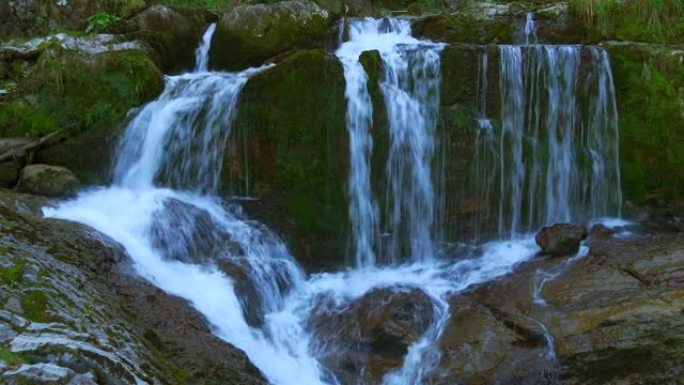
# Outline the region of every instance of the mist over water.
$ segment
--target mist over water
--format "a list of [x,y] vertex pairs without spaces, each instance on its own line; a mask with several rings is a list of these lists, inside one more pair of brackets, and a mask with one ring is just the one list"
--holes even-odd
[[[217,195],[225,141],[230,135],[240,91],[249,78],[269,68],[255,68],[236,73],[208,72],[206,62],[215,25],[210,25],[198,49],[195,72],[167,77],[164,93],[141,109],[128,126],[119,148],[112,186],[83,191],[76,199],[44,210],[45,215],[86,223],[121,243],[132,259],[137,273],[164,291],[182,297],[206,317],[216,335],[244,351],[273,385],[339,384],[338,374],[321,364],[321,358],[337,348],[330,345],[331,337],[309,330],[310,317],[323,297],[329,307],[322,310],[339,312],[374,289],[419,289],[429,297],[435,314],[425,333],[410,347],[402,365],[382,378],[385,384],[421,384],[439,363],[440,355],[437,342],[450,315],[447,297],[468,287],[510,273],[516,265],[531,258],[538,250],[530,236],[519,236],[531,228],[525,218],[538,217],[524,209],[524,199],[540,199],[530,192],[542,191],[548,199],[538,222],[560,219],[590,200],[593,214],[613,215],[612,206],[584,193],[568,207],[555,206],[561,198],[569,195],[577,177],[596,187],[615,169],[614,146],[592,131],[594,125],[614,129],[614,93],[605,51],[595,51],[602,66],[597,69],[599,104],[585,126],[582,143],[587,143],[593,160],[591,177],[577,170],[567,177],[560,170],[580,155],[564,152],[574,138],[565,133],[573,124],[566,110],[544,112],[545,123],[558,132],[548,138],[549,147],[558,151],[536,162],[553,186],[528,188],[525,167],[508,172],[507,166],[522,165],[527,102],[522,87],[528,79],[524,50],[515,46],[501,47],[503,116],[500,131],[490,124],[483,106],[481,116],[482,173],[494,162],[497,172],[480,191],[484,199],[494,199],[490,192],[499,188],[500,232],[517,236],[479,245],[458,257],[438,255],[437,219],[440,201],[432,166],[437,147],[436,122],[439,105],[441,45],[411,37],[409,20],[383,18],[348,21],[349,37],[335,53],[344,66],[350,165],[348,177],[353,264],[343,271],[306,275],[281,239],[264,225],[246,217],[238,204],[223,202]],[[548,95],[566,103],[572,96],[576,48],[546,48],[531,54],[547,71]],[[389,122],[390,149],[385,169],[387,180],[387,207],[379,207],[370,176],[370,162],[373,155],[372,118],[374,108],[386,109]],[[362,51],[378,50],[385,68],[380,84],[385,105],[373,105],[368,90],[368,76],[359,60]]]

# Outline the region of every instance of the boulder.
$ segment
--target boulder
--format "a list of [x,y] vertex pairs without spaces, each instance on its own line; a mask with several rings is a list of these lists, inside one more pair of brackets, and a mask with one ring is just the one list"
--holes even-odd
[[222,15],[213,38],[209,64],[210,68],[226,70],[236,70],[259,65],[268,59],[295,48],[304,48],[321,47],[325,39],[330,14],[313,2],[304,0],[294,0],[267,4],[245,5],[238,6]]
[[400,366],[411,345],[418,340],[431,324],[434,315],[432,301],[427,295],[418,289],[396,287],[389,289],[376,289],[350,303],[340,306],[323,297],[319,298],[310,319],[310,326],[318,342],[319,356],[328,368],[336,374],[342,383],[379,383],[385,373]]
[[79,184],[78,180],[71,171],[63,167],[37,164],[24,167],[20,173],[18,184],[19,190],[33,194],[54,197],[68,196],[74,194]]
[[555,256],[568,256],[576,254],[579,250],[581,241],[587,238],[588,232],[585,226],[581,225],[568,224],[556,224],[552,226],[542,228],[535,238],[536,243],[541,247],[543,254]]
[[157,52],[158,56],[157,60],[164,73],[177,73],[187,71],[193,68],[195,64],[195,51],[209,23],[217,21],[217,16],[207,11],[184,8],[172,7],[164,5],[154,5],[126,21],[126,29],[128,35],[144,41]]

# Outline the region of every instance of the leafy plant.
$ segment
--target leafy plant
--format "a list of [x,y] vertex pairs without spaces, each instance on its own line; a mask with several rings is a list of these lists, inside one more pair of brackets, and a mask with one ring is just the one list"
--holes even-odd
[[108,29],[113,25],[121,21],[121,18],[118,16],[110,14],[106,12],[102,12],[92,15],[87,19],[89,23],[86,29],[86,33],[90,33],[96,31],[104,31]]

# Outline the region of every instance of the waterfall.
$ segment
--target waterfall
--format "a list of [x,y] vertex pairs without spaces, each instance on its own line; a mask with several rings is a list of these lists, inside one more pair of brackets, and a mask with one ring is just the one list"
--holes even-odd
[[[350,37],[336,52],[345,69],[348,135],[350,140],[349,209],[357,268],[306,276],[281,239],[263,225],[246,217],[237,203],[227,203],[217,197],[225,141],[229,136],[240,92],[248,79],[269,68],[250,69],[236,73],[207,72],[205,64],[214,28],[208,29],[197,52],[197,71],[167,78],[161,96],[135,112],[120,144],[112,186],[83,190],[76,199],[44,208],[44,215],[86,223],[124,246],[138,275],[167,292],[185,299],[203,315],[217,336],[244,351],[270,382],[278,385],[313,384],[340,384],[338,368],[326,367],[325,358],[340,353],[333,336],[310,331],[310,320],[317,313],[340,314],[365,295],[379,289],[423,291],[432,303],[433,317],[425,332],[409,347],[402,363],[388,371],[381,380],[384,384],[402,385],[426,383],[442,358],[437,343],[449,318],[448,296],[472,286],[511,272],[514,266],[532,257],[537,250],[532,239],[486,243],[463,255],[440,259],[436,252],[438,201],[432,168],[437,145],[435,129],[439,97],[441,45],[410,37],[410,21],[398,19],[367,19],[350,22]],[[381,215],[370,176],[370,162],[373,154],[372,127],[373,107],[387,110],[390,142],[385,170],[386,180],[385,216]],[[373,106],[368,88],[368,77],[358,59],[365,50],[378,50],[385,69],[379,84],[385,106]],[[610,91],[604,94],[606,109],[597,108],[598,117],[586,123],[585,143],[605,142],[589,134],[593,127],[614,120]],[[523,77],[524,52],[511,48],[510,81]],[[614,168],[609,161],[595,167],[597,177]],[[510,121],[507,136],[522,126],[518,117]],[[356,368],[359,378],[372,369],[364,364]],[[616,146],[605,144],[597,153],[616,151]],[[596,77],[608,83],[609,71],[598,72]],[[525,195],[521,186],[517,200]],[[518,89],[506,92],[518,96]]]
[[208,68],[209,52],[211,46],[211,42],[218,23],[212,23],[207,29],[203,35],[201,43],[196,51],[196,64],[193,72],[206,72]]
[[[350,39],[341,46],[336,53],[344,65],[346,86],[347,120],[350,142],[350,155],[351,163],[349,179],[350,214],[356,266],[372,266],[381,248],[383,261],[394,263],[409,261],[427,262],[433,260],[436,254],[434,246],[435,194],[432,171],[433,156],[435,151],[435,130],[439,101],[441,45],[415,39],[410,35],[410,21],[398,19],[366,19],[350,21]],[[370,159],[372,152],[372,106],[367,84],[368,78],[359,60],[360,53],[376,49],[383,61],[384,77],[380,84],[389,122],[390,147],[386,168],[388,182],[385,215],[382,225],[370,180]],[[384,234],[382,242],[378,241],[376,232],[381,224]]]
[[[601,47],[591,46],[537,44],[536,30],[532,16],[528,15],[525,30],[525,45],[503,45],[499,47],[500,126],[490,124],[492,135],[483,123],[489,121],[485,114],[478,117],[473,167],[475,196],[477,200],[476,238],[482,237],[492,220],[486,211],[488,207],[498,207],[495,233],[502,238],[516,237],[545,225],[560,222],[584,222],[603,217],[620,217],[622,198],[620,182],[618,120],[614,87],[608,54]],[[498,189],[492,187],[492,179],[497,180]]]
[[197,53],[198,72],[166,77],[165,89],[159,97],[142,108],[129,124],[119,149],[112,186],[84,192],[75,200],[44,210],[45,215],[83,222],[108,235],[123,245],[133,261],[136,272],[165,291],[186,299],[206,317],[216,335],[246,352],[251,361],[275,384],[312,384],[335,383],[309,351],[309,337],[298,318],[280,315],[289,294],[304,283],[305,275],[280,239],[261,224],[248,220],[237,206],[224,204],[213,196],[217,191],[225,141],[230,133],[237,100],[241,89],[249,77],[266,68],[249,69],[239,73],[214,73],[204,72],[213,25],[207,32]]

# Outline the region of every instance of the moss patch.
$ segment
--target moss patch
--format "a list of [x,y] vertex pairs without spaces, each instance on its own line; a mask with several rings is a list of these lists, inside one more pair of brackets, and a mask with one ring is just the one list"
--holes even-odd
[[327,245],[337,253],[344,249],[347,218],[346,191],[346,161],[348,150],[345,118],[344,79],[341,63],[335,57],[318,50],[296,52],[277,66],[250,79],[242,92],[234,134],[230,140],[223,178],[225,190],[235,194],[257,196],[273,202],[277,208],[270,210],[263,219],[281,229],[288,228],[284,233],[293,235],[293,245],[307,258],[316,255],[333,257]]
[[113,52],[87,56],[77,52],[53,48],[42,55],[36,64],[19,84],[17,90],[20,97],[0,105],[0,136],[33,136],[42,135],[53,131],[59,127],[74,126],[77,132],[99,128],[108,129],[118,124],[128,110],[150,99],[160,91],[162,86],[161,75],[156,67],[143,52],[134,50]]
[[12,285],[18,282],[22,279],[24,271],[26,264],[22,262],[20,262],[6,269],[0,268],[0,281],[5,284]]
[[23,311],[23,315],[30,321],[43,323],[49,321],[49,318],[46,313],[48,306],[48,298],[42,291],[31,291],[21,297],[20,302]]

